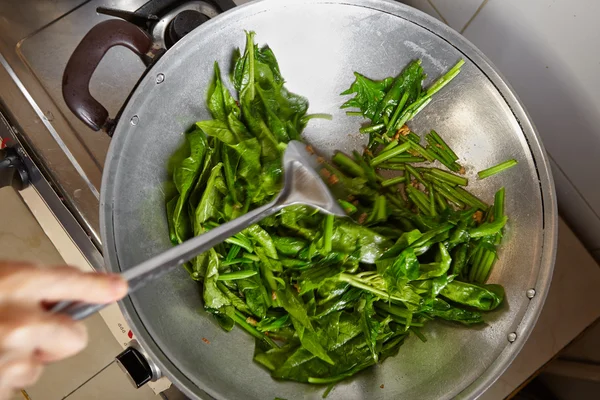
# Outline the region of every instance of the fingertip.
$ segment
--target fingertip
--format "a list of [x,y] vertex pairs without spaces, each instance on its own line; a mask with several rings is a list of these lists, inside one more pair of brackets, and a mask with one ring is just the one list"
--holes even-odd
[[127,294],[128,288],[128,283],[121,275],[117,274],[112,274],[107,278],[109,278],[111,289],[114,296],[114,300],[119,300],[123,298]]
[[87,346],[89,338],[87,328],[83,322],[72,320],[69,316],[57,314],[50,316],[49,322],[54,323],[53,337],[52,341],[45,340],[40,342],[35,354],[36,359],[40,362],[47,363],[58,361],[71,357],[79,353]]
[[0,386],[4,389],[11,389],[13,390],[33,385],[39,378],[42,372],[43,368],[39,361],[35,360],[32,356],[28,358],[14,360],[3,364],[0,377]]
[[75,322],[73,321],[71,326],[73,334],[73,340],[71,352],[71,355],[77,354],[87,346],[89,337],[88,336],[88,332],[87,328],[83,322],[79,321]]

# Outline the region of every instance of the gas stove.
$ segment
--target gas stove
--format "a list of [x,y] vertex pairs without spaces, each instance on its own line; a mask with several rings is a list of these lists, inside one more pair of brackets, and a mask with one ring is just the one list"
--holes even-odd
[[[73,115],[62,97],[62,77],[69,58],[84,36],[99,23],[110,19],[130,22],[143,30],[152,40],[152,52],[157,58],[193,29],[217,15],[250,0],[204,0],[196,1],[174,0],[65,0],[43,1],[1,0],[0,5],[0,186],[11,185],[18,190],[28,185],[33,186],[47,204],[91,265],[98,270],[103,270],[102,247],[99,226],[99,194],[104,163],[111,137],[102,132],[95,132]],[[92,76],[89,87],[91,93],[113,116],[117,114],[147,67],[136,55],[121,47],[113,47],[106,55]],[[124,345],[134,337],[121,315],[115,315],[116,322],[109,326]]]
[[151,0],[134,11],[102,6],[95,9],[98,13],[120,18],[136,25],[148,32],[156,45],[167,50],[184,36],[205,22],[223,12],[235,7],[235,3],[231,0],[188,1],[184,0]]
[[[93,0],[62,0],[51,2],[25,2],[18,0],[2,0],[0,7],[0,112],[9,123],[12,134],[3,133],[3,146],[19,148],[28,165],[33,165],[41,172],[28,174],[43,178],[51,185],[62,205],[77,219],[80,229],[72,229],[69,234],[88,251],[87,258],[93,260],[96,268],[102,268],[98,212],[101,175],[110,140],[109,136],[101,132],[95,132],[74,116],[65,102],[62,93],[62,77],[69,58],[79,43],[92,27],[105,20],[124,20],[142,28],[152,40],[152,50],[155,60],[190,31],[207,21],[247,0]],[[128,49],[117,46],[109,50],[93,74],[89,86],[90,92],[107,110],[111,116],[117,115],[137,82],[146,70],[146,65]],[[13,172],[1,182],[18,182]],[[12,149],[9,156],[14,157]]]
[[[106,20],[126,21],[139,27],[151,40],[152,58],[145,62],[124,47],[112,47],[105,55],[93,74],[89,86],[90,93],[106,108],[110,116],[116,116],[146,68],[185,35],[207,21],[248,0],[58,0],[50,2],[40,1],[2,0],[0,4],[0,186],[13,186],[17,191],[31,185],[51,210],[90,265],[97,270],[104,270],[99,224],[99,197],[102,172],[111,137],[104,132],[96,132],[75,117],[65,102],[62,91],[63,72],[71,55],[89,30]],[[169,387],[170,383],[147,368],[132,342],[135,338],[118,309],[114,306],[112,311],[100,313],[115,336],[126,349],[117,359],[137,385],[152,379],[150,386],[157,393]],[[180,398],[173,387],[167,398]]]

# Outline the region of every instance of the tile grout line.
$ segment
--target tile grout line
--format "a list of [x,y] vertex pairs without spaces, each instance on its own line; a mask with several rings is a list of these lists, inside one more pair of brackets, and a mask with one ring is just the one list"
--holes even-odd
[[464,27],[460,30],[460,33],[463,34],[468,27],[483,8],[488,2],[490,0],[483,0],[483,1],[477,9],[473,15],[467,22]]
[[64,400],[66,399],[93,379],[109,367],[115,362],[115,360],[111,360],[107,365],[102,368],[92,376],[86,380],[66,395],[60,400]]
[[441,19],[444,24],[449,25],[445,18],[444,17],[434,4],[433,4],[431,0],[427,0],[427,1],[429,4],[434,10]]
[[552,169],[553,163],[555,166],[563,176],[566,181],[571,185],[572,189],[581,199],[595,217],[600,220],[600,216],[592,206],[575,185],[569,178],[566,174],[562,168],[554,159],[548,151],[548,157],[551,162],[550,165]]

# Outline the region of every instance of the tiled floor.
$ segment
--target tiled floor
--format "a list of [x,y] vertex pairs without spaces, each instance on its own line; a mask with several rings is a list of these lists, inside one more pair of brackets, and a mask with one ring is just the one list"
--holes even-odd
[[[147,387],[136,390],[113,361],[115,356],[121,352],[122,348],[109,330],[101,316],[96,314],[85,321],[89,333],[90,345],[78,355],[47,367],[39,382],[25,391],[31,400],[60,400],[66,398],[70,400],[97,399],[148,400],[160,398]],[[65,262],[21,198],[12,188],[2,188],[0,192],[1,215],[0,220],[0,254],[3,259],[33,262],[48,265],[59,265]],[[15,400],[25,398],[20,394],[15,394]]]
[[[500,400],[511,394],[531,376],[535,374],[561,350],[579,335],[587,327],[600,317],[600,293],[596,288],[600,286],[600,269],[597,264],[585,250],[582,245],[562,220],[559,225],[559,237],[556,262],[551,287],[541,314],[532,333],[524,347],[515,360],[507,370],[480,399],[487,400]],[[600,342],[600,337],[596,337],[596,343]]]
[[579,338],[561,352],[561,358],[573,360],[584,361],[600,365],[600,347],[598,343],[600,340],[600,320]]
[[38,262],[44,262],[50,264],[62,264],[64,262],[54,246],[47,238],[44,232],[18,194],[11,188],[1,188],[0,193],[0,257],[17,261]]
[[[559,399],[596,400],[600,395],[600,382],[597,381],[597,372],[596,374],[596,382],[587,380],[570,378],[556,373],[545,372],[537,379],[542,383]],[[596,366],[600,364],[600,347],[598,343],[600,340],[600,319],[579,338],[561,352],[560,356],[560,360],[553,362],[554,366],[564,360],[583,362],[589,363]],[[565,373],[565,371],[560,369],[556,372]],[[551,364],[547,370],[553,366]]]

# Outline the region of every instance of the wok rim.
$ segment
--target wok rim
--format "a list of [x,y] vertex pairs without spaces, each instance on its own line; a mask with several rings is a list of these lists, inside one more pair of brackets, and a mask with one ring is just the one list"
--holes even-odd
[[[285,4],[336,4],[368,8],[393,15],[413,23],[439,37],[471,61],[495,87],[506,103],[520,126],[537,170],[539,181],[543,220],[542,247],[534,298],[530,300],[525,312],[515,331],[518,339],[512,343],[507,340],[506,346],[497,358],[483,373],[460,392],[457,397],[463,399],[477,398],[497,380],[518,355],[537,322],[549,290],[553,272],[556,253],[558,229],[558,217],[555,188],[548,157],[530,117],[513,90],[489,59],[463,36],[438,20],[409,6],[390,0],[287,0]],[[132,94],[117,126],[107,156],[102,181],[100,203],[100,229],[106,266],[109,271],[120,272],[113,227],[114,223],[112,205],[114,182],[112,178],[118,171],[120,152],[126,134],[125,129],[129,123],[129,116],[135,114],[132,105],[138,96],[145,96],[138,85]],[[205,390],[198,386],[180,370],[161,349],[145,326],[129,295],[118,304],[126,320],[135,332],[137,339],[155,364],[185,395],[192,398],[213,399]],[[271,6],[281,6],[280,0],[258,0],[234,8],[205,23],[177,43],[174,47],[183,47],[215,26],[220,26],[246,12],[250,13],[263,11]],[[152,78],[163,63],[168,62],[170,50],[145,75],[140,82]]]

